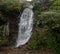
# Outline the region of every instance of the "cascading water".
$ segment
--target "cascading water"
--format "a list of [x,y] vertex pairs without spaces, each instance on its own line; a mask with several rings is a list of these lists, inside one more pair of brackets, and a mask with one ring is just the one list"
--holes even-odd
[[31,33],[33,26],[33,12],[31,8],[28,8],[24,9],[24,10],[21,16],[19,22],[20,20],[19,26],[18,39],[17,40],[16,47],[18,47],[25,44],[27,41],[28,43],[29,38],[30,40],[31,35],[32,31]]

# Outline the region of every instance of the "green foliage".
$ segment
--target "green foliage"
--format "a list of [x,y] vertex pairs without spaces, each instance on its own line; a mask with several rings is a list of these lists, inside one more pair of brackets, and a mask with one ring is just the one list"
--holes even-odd
[[57,41],[56,43],[57,39],[56,41],[56,35],[54,35],[54,31],[53,33],[50,28],[48,26],[44,26],[44,27],[39,30],[41,31],[36,32],[31,36],[33,36],[32,40],[31,45],[30,45],[32,49],[38,49],[42,48],[53,49],[55,50],[57,46]]
[[[13,20],[13,16],[15,19],[18,15],[18,13],[19,15],[22,7],[18,0],[0,0],[0,24],[2,23],[2,25],[0,25],[0,41],[0,46],[4,46],[8,44],[9,38],[8,34],[7,36],[5,31],[4,28],[6,25],[3,24],[4,21],[5,23],[8,22],[9,18],[12,18]],[[2,21],[3,22],[1,22],[1,21]]]
[[7,1],[3,0],[4,1],[1,0],[0,3],[0,9],[5,9],[7,11],[11,10],[15,10],[20,11],[21,10],[21,6],[19,2],[19,0],[8,0],[10,1],[6,0]]
[[55,0],[53,4],[50,6],[48,10],[44,11],[42,11],[40,7],[37,7],[35,10],[35,19],[34,23],[35,21],[34,26],[35,32],[33,33],[31,43],[30,45],[32,49],[38,49],[43,48],[47,49],[45,48],[55,50],[57,52],[59,52],[60,50],[60,6],[56,6],[58,5],[58,2],[60,5],[59,1],[60,3],[60,0]]
[[55,12],[60,12],[60,0],[55,0],[51,7],[50,6],[50,10],[57,11]]
[[[38,13],[36,17],[37,19],[35,22],[36,25],[35,26],[36,28],[35,29],[36,29],[36,31],[39,31],[36,33],[33,34],[34,38],[33,38],[34,40],[32,41],[31,47],[32,49],[39,49],[39,48],[48,48],[48,49],[54,49],[54,50],[58,48],[60,49],[60,47],[58,45],[60,45],[60,42],[58,41],[59,40],[59,37],[60,35],[59,32],[60,32],[60,29],[59,28],[60,28],[60,13],[52,12],[50,11],[50,12],[41,12],[40,15]],[[37,33],[40,35],[37,35]],[[59,35],[58,34],[59,34]],[[35,38],[35,39],[34,39]],[[59,42],[59,43],[58,43]]]
[[60,0],[55,0],[53,4],[54,5],[60,5]]
[[0,46],[6,45],[8,42],[8,38],[5,31],[3,26],[0,26]]

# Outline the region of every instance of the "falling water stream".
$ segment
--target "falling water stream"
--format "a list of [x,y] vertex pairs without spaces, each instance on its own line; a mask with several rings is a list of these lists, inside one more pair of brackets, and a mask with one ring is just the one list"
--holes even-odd
[[30,38],[32,33],[33,23],[33,12],[31,8],[25,8],[21,16],[19,22],[20,20],[19,25],[18,38],[17,40],[16,47],[18,47],[25,44],[26,43],[27,43]]

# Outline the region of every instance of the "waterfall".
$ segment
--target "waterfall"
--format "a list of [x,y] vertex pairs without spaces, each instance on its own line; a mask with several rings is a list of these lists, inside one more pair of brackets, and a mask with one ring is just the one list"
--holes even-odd
[[19,25],[18,38],[17,37],[16,47],[18,47],[25,44],[26,43],[27,43],[30,38],[32,33],[33,23],[33,12],[31,8],[28,8],[24,9],[24,10],[21,16],[19,22],[20,20]]

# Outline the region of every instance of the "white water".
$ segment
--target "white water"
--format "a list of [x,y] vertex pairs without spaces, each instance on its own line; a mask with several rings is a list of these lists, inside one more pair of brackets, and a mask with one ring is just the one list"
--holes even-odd
[[32,31],[31,33],[33,26],[33,12],[31,8],[26,8],[23,12],[20,18],[19,28],[18,37],[16,45],[16,47],[18,47],[25,44],[26,43],[27,43],[31,36]]
[[33,0],[26,0],[31,2]]

